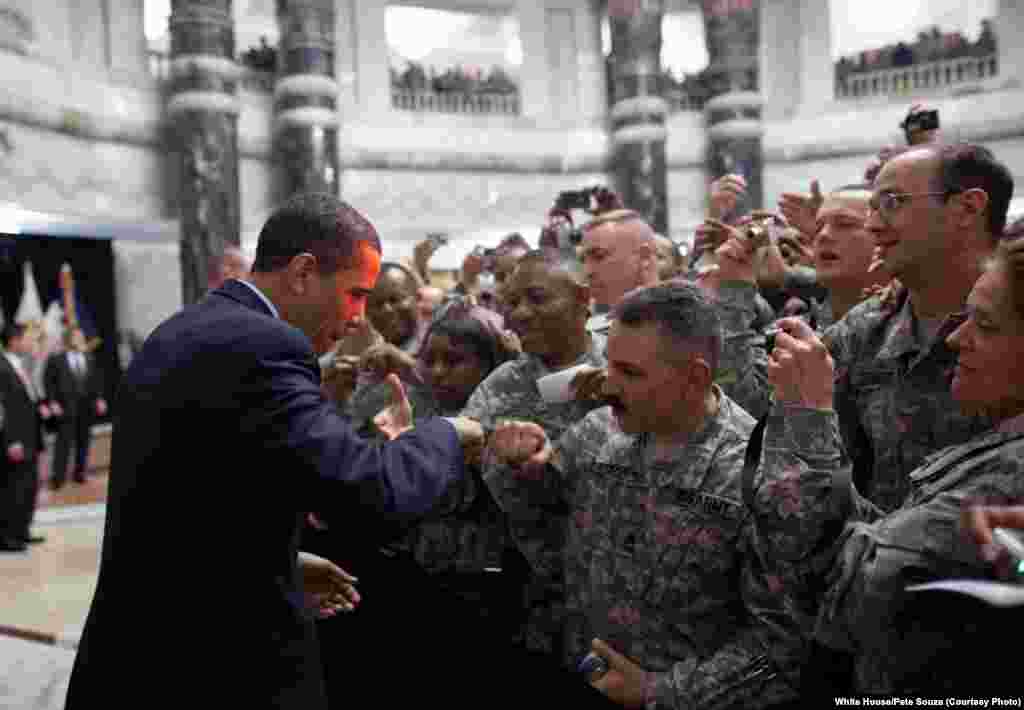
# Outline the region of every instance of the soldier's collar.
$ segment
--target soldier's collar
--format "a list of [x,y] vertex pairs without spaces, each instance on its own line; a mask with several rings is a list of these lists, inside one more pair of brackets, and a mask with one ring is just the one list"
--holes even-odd
[[599,334],[605,332],[610,326],[611,320],[608,313],[599,313],[590,317],[587,322],[586,327],[589,332]]
[[896,359],[904,355],[927,352],[937,343],[942,341],[963,321],[963,314],[959,312],[946,316],[933,337],[927,340],[921,330],[920,323],[914,312],[911,299],[907,296],[898,310],[887,323],[885,338],[877,356],[880,359]]

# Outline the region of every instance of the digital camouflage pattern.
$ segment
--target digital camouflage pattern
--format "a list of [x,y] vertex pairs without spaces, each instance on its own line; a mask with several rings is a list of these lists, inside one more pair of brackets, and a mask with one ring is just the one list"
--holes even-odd
[[[656,455],[650,437],[626,435],[619,430],[609,407],[598,409],[564,433],[555,446],[554,462],[538,475],[505,466],[488,467],[484,478],[505,510],[517,541],[535,536],[534,519],[543,509],[567,505],[572,518],[564,548],[568,618],[565,653],[575,663],[589,651],[591,640],[597,636],[650,672],[650,708],[761,708],[792,699],[802,646],[799,631],[779,604],[751,540],[751,520],[741,500],[740,481],[746,443],[755,422],[717,388],[720,404],[717,414],[687,443]],[[533,563],[532,547],[523,548]]]
[[945,447],[960,444],[993,427],[986,417],[962,415],[949,390],[957,355],[946,343],[946,339],[967,318],[962,312],[946,318],[930,341],[914,314],[907,290],[903,290],[892,307],[883,306],[876,297],[858,305],[823,336],[834,358],[836,370],[835,403],[848,456],[856,464],[853,474],[858,491],[885,512],[897,509],[910,491],[910,475],[929,455]]
[[755,299],[757,293],[756,285],[746,282],[726,281],[717,288],[716,300],[722,325],[723,338],[721,358],[716,380],[726,394],[758,420],[769,410],[771,389],[767,381],[767,357],[764,334],[753,326],[758,316]]
[[[550,440],[556,441],[569,426],[579,421],[602,403],[592,400],[549,403],[542,400],[536,381],[551,372],[539,358],[525,353],[518,359],[502,364],[481,383],[470,397],[461,415],[477,420],[488,430],[492,429],[502,420],[512,419],[536,423],[544,429]],[[565,512],[551,509],[536,517],[534,524],[540,528],[529,537],[533,542],[544,541],[549,547],[533,551],[532,577],[526,591],[525,605],[528,613],[523,640],[530,649],[560,656],[564,621],[564,580],[562,555],[568,518]],[[574,365],[586,364],[603,368],[607,364],[604,356],[605,338],[593,335],[587,351]]]
[[[940,326],[934,338],[928,339],[915,316],[906,290],[902,291],[890,307],[875,296],[857,305],[821,336],[835,360],[835,403],[846,453],[855,464],[853,477],[863,496],[886,512],[899,507],[910,489],[909,474],[930,454],[946,446],[962,443],[992,426],[985,417],[961,415],[951,395],[950,386],[956,355],[944,341],[966,319],[962,313],[949,316]],[[772,387],[767,383],[767,357],[762,336],[748,326],[753,320],[753,285],[728,282],[721,287],[719,296],[725,333],[722,364],[726,392],[757,418],[769,411]]]
[[938,659],[957,653],[956,633],[967,621],[941,612],[924,599],[904,592],[908,585],[952,577],[989,578],[991,569],[960,529],[960,515],[965,502],[980,500],[996,505],[1018,502],[1024,495],[1024,433],[993,430],[927,456],[909,476],[909,497],[896,511],[885,514],[860,497],[850,480],[853,463],[843,455],[837,414],[776,405],[766,430],[761,476],[754,506],[758,545],[762,558],[772,560],[771,585],[783,591],[790,611],[823,645],[854,653],[856,690],[866,693],[940,692],[950,680]]
[[[457,487],[449,489],[432,514],[414,527],[399,541],[391,544],[387,548],[411,555],[420,567],[430,573],[473,573],[501,567],[504,551],[512,545],[504,515],[483,483],[479,466],[466,466],[467,474]],[[373,416],[389,403],[390,391],[386,383],[377,383],[368,387],[362,399],[360,412],[361,432],[368,436],[381,436],[372,423]],[[458,413],[442,411],[426,386],[407,384],[406,389],[416,420],[435,416],[453,416]]]

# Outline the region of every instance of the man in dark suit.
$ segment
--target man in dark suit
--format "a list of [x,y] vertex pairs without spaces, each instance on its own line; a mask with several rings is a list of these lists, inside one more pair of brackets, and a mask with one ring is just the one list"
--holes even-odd
[[51,411],[58,421],[57,435],[50,484],[53,491],[61,488],[65,482],[70,451],[73,444],[76,451],[73,479],[79,483],[84,483],[91,440],[91,426],[95,416],[104,416],[108,406],[102,395],[102,382],[98,366],[92,354],[86,351],[86,341],[80,328],[72,328],[65,335],[66,351],[51,354],[44,365],[43,380],[46,397]]
[[4,326],[2,333],[3,352],[0,358],[0,400],[4,405],[4,420],[0,472],[0,552],[17,552],[25,550],[28,543],[42,542],[44,538],[31,536],[30,529],[38,491],[38,454],[43,445],[42,414],[50,415],[20,357],[31,351],[31,334],[24,324],[10,323]]
[[297,540],[308,512],[361,538],[394,534],[447,501],[463,477],[463,447],[480,448],[483,431],[469,420],[433,418],[411,426],[408,402],[397,383],[392,415],[401,433],[384,445],[360,440],[322,395],[316,357],[360,319],[380,268],[380,243],[373,225],[345,203],[324,194],[293,197],[270,217],[260,233],[253,272],[247,280],[233,280],[165,321],[150,335],[123,378],[113,424],[111,475],[99,578],[78,651],[67,698],[67,710],[136,703],[146,695],[172,706],[324,709],[323,680],[314,637],[296,577]]

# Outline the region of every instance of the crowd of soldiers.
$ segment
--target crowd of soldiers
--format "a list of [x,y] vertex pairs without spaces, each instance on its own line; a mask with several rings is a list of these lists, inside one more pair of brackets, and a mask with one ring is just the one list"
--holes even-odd
[[[384,549],[361,550],[310,515],[308,548],[338,561],[363,581],[360,613],[323,622],[321,636],[332,705],[385,658],[367,651],[385,627],[431,642],[417,665],[455,675],[496,636],[573,675],[588,658],[580,685],[597,691],[577,702],[655,708],[808,708],[842,694],[931,695],[1012,690],[1013,673],[986,650],[1011,613],[956,597],[909,592],[907,587],[944,578],[1005,579],[1014,575],[989,528],[1024,497],[1024,375],[1013,365],[1024,352],[1024,245],[1005,224],[1014,183],[1009,171],[989,149],[928,134],[882,154],[864,177],[822,192],[816,180],[808,194],[785,194],[776,212],[733,213],[747,186],[741,176],[727,175],[712,184],[709,215],[688,255],[623,206],[592,214],[576,247],[531,249],[517,234],[486,260],[471,254],[454,293],[429,286],[429,243],[417,249],[417,264],[385,263],[368,305],[366,326],[324,360],[324,388],[366,436],[387,436],[405,391],[415,417],[462,414],[488,431],[487,444],[471,462],[475,474],[433,516]],[[575,367],[567,395],[543,392],[538,382]],[[408,608],[409,596],[431,600],[430,612]],[[490,299],[478,276],[485,270],[495,275]]]

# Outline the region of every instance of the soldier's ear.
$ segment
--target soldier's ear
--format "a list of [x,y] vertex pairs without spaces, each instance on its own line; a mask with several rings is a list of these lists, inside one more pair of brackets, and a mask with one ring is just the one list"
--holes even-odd
[[695,356],[689,359],[686,368],[686,382],[688,387],[694,392],[705,392],[712,386],[714,379],[714,372],[703,356]]

